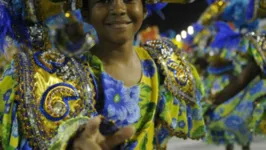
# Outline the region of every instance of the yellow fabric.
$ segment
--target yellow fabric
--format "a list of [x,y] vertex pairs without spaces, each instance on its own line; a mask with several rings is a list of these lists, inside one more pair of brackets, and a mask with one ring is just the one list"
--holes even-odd
[[[205,133],[204,126],[204,122],[202,117],[200,105],[197,103],[191,106],[187,105],[184,100],[175,98],[163,85],[159,85],[159,78],[161,78],[154,61],[147,52],[147,51],[142,48],[136,48],[136,51],[142,63],[147,62],[151,63],[153,71],[152,75],[148,73],[144,66],[143,75],[141,81],[138,85],[140,89],[140,93],[138,105],[140,109],[140,117],[137,122],[133,124],[136,128],[137,132],[124,147],[124,149],[147,150],[155,148],[165,148],[169,138],[173,136],[196,139],[201,138]],[[2,144],[3,147],[15,150],[25,137],[22,135],[21,131],[15,130],[15,122],[11,117],[17,118],[16,114],[18,110],[12,109],[16,112],[9,111],[8,113],[4,113],[6,107],[3,95],[7,92],[8,89],[12,89],[12,93],[8,100],[12,106],[18,107],[14,103],[16,87],[16,79],[12,78],[15,73],[11,74],[4,77],[4,78],[0,83],[1,90],[0,91],[0,121]],[[78,127],[78,122],[82,122],[85,117],[80,116],[75,119],[67,117],[57,122],[52,121],[48,119],[37,110],[36,110],[40,117],[44,126],[44,130],[48,135],[52,133],[56,133],[58,134],[51,135],[52,140],[57,139],[59,140],[50,147],[63,149],[67,144],[68,139],[74,134]],[[36,65],[34,67],[34,88],[33,92],[36,102],[40,104],[40,99],[44,96],[44,92],[53,85],[64,82],[80,89],[79,84],[74,82],[68,82],[61,80],[55,73],[51,74]],[[100,61],[94,57],[94,58],[90,65],[97,79],[100,78],[100,72],[104,71]],[[79,106],[81,99],[69,102],[70,108],[70,112],[74,112],[77,104]],[[197,72],[191,67],[193,76],[198,78]],[[197,81],[198,92],[201,92],[199,79]],[[100,63],[100,70],[92,67]],[[65,96],[63,95],[68,93],[60,93],[54,97]],[[65,128],[69,129],[73,129],[71,133],[67,130],[64,131]],[[16,131],[17,137],[10,133]],[[18,125],[20,129],[24,128],[19,123]],[[58,129],[62,129],[58,133],[56,132]],[[25,118],[19,118],[19,120],[23,120]],[[62,139],[57,137],[65,137]]]
[[[136,51],[144,67],[151,68],[143,63],[146,61],[152,63],[153,69],[148,70],[143,70],[143,75],[142,79],[139,84],[140,90],[140,100],[138,104],[140,108],[141,115],[137,123],[133,124],[136,128],[137,132],[132,138],[129,142],[129,146],[125,146],[125,149],[133,149],[140,150],[158,148],[166,148],[169,138],[173,136],[184,138],[188,137],[194,139],[198,139],[203,136],[205,131],[203,117],[202,119],[201,109],[200,105],[197,103],[189,107],[184,100],[175,98],[163,85],[159,85],[159,73],[156,64],[146,50],[140,47],[136,47]],[[104,68],[101,62],[97,57],[93,56],[92,60],[90,63],[95,74],[98,78],[104,72]],[[189,65],[192,75],[196,82],[196,86],[199,93],[203,94],[203,89],[198,74],[193,66]],[[176,60],[177,56],[172,56],[172,60]],[[154,74],[152,74],[153,70],[155,68]]]

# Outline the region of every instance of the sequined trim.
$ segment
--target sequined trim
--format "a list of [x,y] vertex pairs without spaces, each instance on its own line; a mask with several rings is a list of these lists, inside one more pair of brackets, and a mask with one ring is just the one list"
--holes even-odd
[[42,68],[46,71],[52,74],[53,72],[54,74],[57,70],[57,68],[63,67],[67,62],[65,58],[65,56],[55,52],[51,51],[47,51],[45,52],[37,52],[34,54],[34,58],[35,62],[38,66]]
[[34,102],[35,100],[33,93],[34,89],[33,87],[34,81],[33,75],[34,73],[33,69],[34,67],[32,61],[29,59],[27,59],[31,57],[29,55],[22,52],[21,53],[17,55],[17,59],[15,59],[16,63],[16,67],[18,71],[19,83],[19,93],[17,97],[16,98],[19,103],[18,110],[19,114],[18,116],[23,128],[23,133],[28,140],[29,140],[32,147],[34,149],[38,147],[42,149],[46,149],[46,145],[48,145],[47,141],[43,139],[45,136],[43,128],[43,124],[41,124],[40,120],[36,120],[39,118],[37,112],[37,108]]
[[[68,115],[70,111],[70,107],[69,106],[68,101],[74,100],[78,100],[79,99],[79,95],[77,89],[71,85],[66,83],[59,83],[49,87],[43,94],[40,104],[40,110],[43,115],[48,119],[54,121],[58,121],[63,119]],[[80,107],[80,112],[82,109],[82,107]],[[62,98],[63,99],[58,99],[58,98]]]
[[145,49],[149,52],[153,59],[154,59],[158,62],[157,63],[162,70],[164,77],[165,75],[164,83],[166,87],[172,94],[180,99],[184,99],[188,104],[193,104],[197,101],[196,94],[196,83],[192,73],[190,69],[192,68],[190,66],[183,57],[181,52],[170,40],[166,39],[149,41],[144,45],[144,49]]
[[257,34],[254,32],[250,32],[252,33],[248,33],[246,36],[251,42],[253,45],[250,47],[253,48],[252,51],[251,51],[255,59],[255,60],[261,69],[265,76],[266,74],[266,69],[265,71],[266,65],[266,35],[264,34]]
[[158,124],[159,124],[163,127],[167,128],[167,131],[168,129],[171,137],[175,136],[179,138],[187,139],[189,138],[193,140],[199,140],[203,138],[204,136],[205,138],[205,133],[206,131],[201,132],[204,133],[200,136],[196,137],[188,137],[190,136],[186,133],[181,131],[177,132],[176,133],[175,129],[171,128],[168,124],[168,123],[162,120],[158,120]]
[[[65,120],[70,118],[74,118],[78,116],[87,116],[92,118],[97,115],[96,109],[94,108],[95,100],[95,88],[93,84],[92,74],[90,72],[88,64],[77,62],[74,58],[72,59],[69,58],[69,62],[73,73],[78,86],[74,87],[69,84],[65,83],[61,83],[53,85],[47,89],[43,94],[41,101],[41,107],[40,105],[35,97],[35,95],[38,85],[35,85],[34,75],[40,66],[35,64],[34,56],[31,54],[22,53],[22,52],[15,57],[15,61],[16,69],[19,79],[18,80],[19,85],[17,91],[16,99],[19,103],[18,110],[18,117],[20,122],[22,126],[22,131],[24,135],[30,142],[30,146],[34,149],[47,149],[49,146],[52,138],[57,134],[57,130],[51,128],[47,126],[45,122],[49,120],[53,121],[56,126],[61,124],[63,122],[60,120]],[[76,100],[79,99],[80,101],[79,107],[75,108],[75,112],[70,111],[67,102],[70,102],[70,100]],[[56,95],[61,98],[57,99],[52,98]],[[46,117],[48,120],[43,119]],[[58,106],[61,109],[57,109]],[[59,90],[59,92],[55,91]]]
[[80,79],[79,83],[82,88],[80,96],[81,99],[84,99],[85,109],[81,112],[83,116],[88,116],[92,118],[98,115],[98,114],[94,106],[95,106],[96,103],[95,98],[96,93],[95,92],[95,85],[92,83],[96,83],[96,82],[93,77],[89,68],[89,64],[85,63],[81,64],[77,62],[74,58],[71,58],[70,60],[73,64],[76,70],[75,72],[77,76],[79,76]]

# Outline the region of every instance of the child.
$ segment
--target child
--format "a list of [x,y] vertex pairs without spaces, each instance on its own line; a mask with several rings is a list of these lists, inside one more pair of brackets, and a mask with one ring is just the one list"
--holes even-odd
[[[199,103],[202,92],[197,73],[191,65],[182,58],[181,53],[168,39],[147,42],[144,47],[133,47],[134,36],[139,29],[147,13],[145,6],[148,3],[154,3],[158,1],[148,0],[83,0],[82,13],[86,21],[95,27],[99,42],[90,50],[89,54],[83,51],[84,46],[75,47],[74,41],[80,41],[80,38],[68,41],[74,37],[80,37],[80,22],[84,25],[78,11],[64,14],[49,18],[49,14],[55,14],[63,7],[61,3],[53,3],[41,0],[38,5],[37,1],[26,1],[19,4],[10,2],[14,6],[27,6],[20,10],[25,9],[25,14],[30,21],[45,33],[46,29],[44,24],[38,24],[48,18],[48,24],[51,34],[55,48],[49,50],[47,44],[40,46],[23,44],[23,50],[14,57],[14,61],[4,75],[0,85],[1,148],[6,149],[110,149],[120,146],[124,149],[140,149],[144,150],[159,149],[166,149],[168,139],[173,136],[185,138],[199,139],[205,135],[204,124]],[[73,18],[79,24],[70,30],[67,25],[55,23],[62,21],[67,18]],[[80,4],[79,1],[71,1],[69,8],[73,9]],[[78,49],[78,53],[74,53],[72,49]],[[184,2],[184,0],[175,0],[174,2]],[[60,30],[52,30],[60,26]]]

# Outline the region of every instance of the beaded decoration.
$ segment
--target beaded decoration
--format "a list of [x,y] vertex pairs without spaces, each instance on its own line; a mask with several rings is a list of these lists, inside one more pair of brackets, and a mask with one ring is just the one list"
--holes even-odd
[[180,99],[184,99],[188,104],[192,104],[196,103],[196,84],[189,65],[182,56],[181,51],[168,39],[164,39],[160,40],[148,41],[144,46],[144,47],[157,62],[160,66],[157,68],[161,68],[163,73],[165,77],[164,82],[164,84],[169,91],[173,93],[176,97]]
[[[89,70],[89,66],[76,61],[74,58],[70,59],[52,51],[46,52],[33,54],[35,55],[24,53],[22,52],[16,55],[15,59],[16,68],[19,79],[18,80],[19,85],[17,91],[16,101],[19,101],[18,110],[18,117],[21,123],[21,128],[23,133],[30,143],[30,146],[34,149],[47,149],[51,143],[51,139],[57,134],[57,127],[64,121],[70,118],[74,118],[80,115],[83,116],[87,116],[92,118],[98,115],[94,107],[95,103],[95,89],[93,79]],[[45,88],[39,100],[37,99],[36,92],[40,87],[35,80],[34,76],[37,72],[39,67],[43,68],[44,66],[47,68],[51,67],[53,71],[54,66],[62,65],[68,59],[69,59],[68,63],[64,66],[70,66],[75,76],[74,81],[64,80],[67,82],[60,82],[50,86],[46,90]],[[34,59],[34,56],[38,56],[38,59]],[[75,87],[69,83],[75,83]],[[54,71],[57,72],[58,68]],[[47,61],[46,58],[50,58]],[[39,62],[40,64],[36,63],[34,62]],[[43,59],[42,62],[39,60]]]
[[253,55],[255,58],[255,60],[260,67],[264,74],[265,76],[266,74],[266,35],[264,34],[257,34],[253,32],[249,33],[245,36],[252,42],[251,48],[251,51]]
[[34,55],[34,59],[36,64],[40,67],[42,68],[46,71],[50,73],[54,73],[58,70],[57,69],[62,67],[66,65],[67,62],[65,56],[61,54],[51,50],[47,51],[41,52],[36,52]]
[[[66,83],[59,83],[52,86],[51,86],[43,93],[42,98],[40,102],[40,110],[43,115],[48,119],[52,121],[58,121],[64,119],[70,112],[70,107],[68,103],[68,101],[74,100],[78,100],[79,99],[79,95],[77,89],[71,85]],[[76,116],[78,112],[82,111],[82,107],[78,107],[75,112],[71,112],[75,114],[74,116]],[[81,106],[82,106],[82,104],[78,104]]]

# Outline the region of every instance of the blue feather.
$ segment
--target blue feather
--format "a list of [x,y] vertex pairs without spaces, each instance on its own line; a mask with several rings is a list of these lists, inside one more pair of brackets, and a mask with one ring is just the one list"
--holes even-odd
[[246,12],[246,19],[249,20],[250,20],[254,17],[255,13],[255,0],[249,0],[248,6]]
[[7,40],[6,42],[6,37],[9,36],[13,37],[14,35],[14,34],[12,30],[12,22],[10,10],[8,9],[6,5],[0,2],[0,53],[4,53],[5,51],[5,47],[7,43],[6,44]]
[[215,27],[217,31],[217,33],[215,37],[213,42],[212,42],[210,46],[213,48],[217,48],[221,50],[225,48],[231,50],[235,49],[235,48],[239,47],[239,45],[241,41],[241,34],[239,33],[234,32],[227,23],[219,21],[215,23]]
[[229,21],[233,22],[236,26],[238,28],[242,26],[242,25],[247,23],[245,19],[245,13],[248,3],[249,0],[233,0],[229,1],[223,13],[222,17],[225,21]]
[[257,23],[256,21],[248,22],[247,20],[253,19],[252,18],[254,14],[255,1],[253,0],[230,0],[232,1],[228,1],[228,4],[225,9],[222,15],[223,20],[233,22],[237,29],[238,28],[247,28],[249,31],[257,28]]
[[210,5],[216,1],[217,0],[207,0],[207,3]]
[[157,3],[155,4],[147,4],[146,7],[148,12],[148,16],[151,16],[152,14],[152,12],[156,12],[162,19],[165,19],[165,17],[163,13],[161,11],[165,6],[166,8],[167,3]]
[[195,34],[196,33],[197,33],[203,30],[204,29],[203,25],[202,25],[198,23],[195,23],[192,25],[194,29]]

